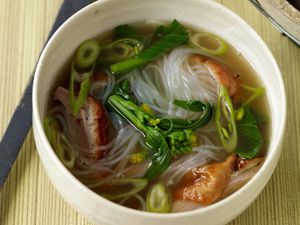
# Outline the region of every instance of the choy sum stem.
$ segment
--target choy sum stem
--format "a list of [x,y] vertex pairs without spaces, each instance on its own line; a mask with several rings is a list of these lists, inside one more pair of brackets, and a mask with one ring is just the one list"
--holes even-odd
[[126,60],[113,64],[110,68],[112,73],[115,74],[124,73],[141,66],[154,60],[161,56],[173,48],[188,41],[188,34],[185,28],[178,22],[175,19],[171,24],[169,28],[167,33],[159,40],[151,46],[135,56]]
[[117,95],[113,95],[108,98],[108,104],[114,108],[120,115],[135,127],[143,133],[146,139],[146,143],[151,149],[155,151],[151,164],[144,176],[149,180],[151,180],[160,174],[169,167],[170,163],[171,157],[170,151],[168,146],[163,135],[153,127],[147,125],[147,120],[149,116],[145,113],[137,106],[132,102],[128,100],[124,100],[124,99]]

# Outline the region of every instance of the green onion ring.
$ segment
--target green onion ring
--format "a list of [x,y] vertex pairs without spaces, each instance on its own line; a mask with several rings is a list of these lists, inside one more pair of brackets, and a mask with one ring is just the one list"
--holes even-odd
[[101,50],[99,44],[94,40],[87,40],[80,45],[76,53],[75,58],[75,63],[78,67],[82,68],[86,68],[92,66],[95,62]]
[[[224,55],[226,53],[228,46],[226,42],[224,40],[217,36],[213,34],[209,33],[197,33],[190,36],[190,43],[193,47],[197,48],[202,51],[211,55],[218,56]],[[218,48],[216,49],[211,49],[204,46],[200,44],[200,40],[205,37],[208,37],[215,40],[218,44]]]

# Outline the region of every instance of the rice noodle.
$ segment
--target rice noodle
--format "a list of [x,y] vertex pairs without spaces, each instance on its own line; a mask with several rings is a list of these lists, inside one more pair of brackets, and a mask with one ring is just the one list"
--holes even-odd
[[132,178],[136,178],[143,177],[143,176],[145,173],[151,162],[151,160],[146,160],[146,161],[136,164],[134,164],[120,171],[120,174],[123,174],[124,176]]
[[57,119],[61,125],[62,129],[62,131],[68,140],[71,144],[73,149],[78,152],[81,151],[88,151],[88,145],[86,137],[86,135],[82,129],[82,127],[76,122],[76,118],[73,118],[70,114],[66,112],[64,106],[60,105],[51,109],[49,113],[49,115]]
[[116,113],[114,113],[110,112],[109,115],[109,116],[111,120],[112,124],[117,131],[122,130],[120,129],[124,128],[127,123]]
[[71,172],[82,182],[88,186],[92,186],[96,184],[100,181],[103,183],[105,182],[107,178],[110,179],[114,178],[116,174],[114,170],[110,168],[106,167],[98,167],[97,170],[93,169],[87,170],[72,169]]
[[124,205],[124,203],[125,203],[130,199],[134,198],[138,200],[140,204],[140,210],[145,211],[146,209],[146,203],[143,197],[137,194],[130,196],[123,199],[119,202],[120,205]]
[[[101,147],[107,151],[104,157],[98,160],[86,158],[83,154],[79,154],[76,160],[77,165],[80,168],[74,168],[70,171],[90,188],[94,188],[99,186],[109,181],[109,180],[121,177],[136,178],[143,176],[150,163],[150,159],[140,163],[134,164],[129,163],[129,155],[133,153],[138,145],[143,142],[142,139],[142,135],[135,129],[131,126],[126,126],[119,131],[117,136],[108,144]],[[82,151],[78,153],[82,153]]]
[[187,59],[191,54],[199,54],[198,50],[193,49],[186,47],[177,47],[170,54],[161,58],[155,62],[148,64],[145,68],[138,70],[139,69],[134,70],[126,75],[126,78],[130,79],[133,91],[139,101],[147,103],[152,109],[165,116],[175,116],[188,119],[193,119],[199,117],[199,113],[189,112],[172,104],[173,100],[177,99],[184,100],[189,100],[193,99],[200,100],[212,103],[215,103],[217,99],[217,83],[206,67],[202,64],[196,65],[190,65]]
[[110,167],[114,166],[117,162],[119,162],[122,158],[131,153],[138,141],[138,140],[141,136],[141,134],[135,130],[135,129],[130,126],[127,126],[122,129],[119,132],[116,138],[115,138],[108,144],[104,146],[100,146],[102,150],[107,150],[107,152],[103,158],[99,160],[85,158],[84,155],[80,155],[78,159],[82,161],[85,165],[86,169],[95,169],[100,166],[101,167],[106,167],[104,166]]
[[99,101],[103,103],[107,100],[106,99],[113,89],[115,84],[115,77],[108,71],[106,71],[107,79],[105,80],[97,80],[93,82],[90,88],[89,92],[91,96],[92,96]]
[[99,160],[99,163],[104,166],[110,166],[110,167],[114,165],[128,155],[133,151],[135,146],[140,138],[141,138],[141,134],[139,133],[134,133],[130,138],[130,140],[128,144],[125,148],[126,149],[122,148],[124,146],[121,146],[121,148],[115,150],[114,153],[110,154],[107,155],[109,156],[102,158],[104,159]]

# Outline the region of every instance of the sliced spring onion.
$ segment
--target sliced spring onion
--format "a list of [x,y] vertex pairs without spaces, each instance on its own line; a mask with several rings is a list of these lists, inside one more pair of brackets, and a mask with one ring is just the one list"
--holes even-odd
[[[95,63],[98,56],[100,52],[100,47],[95,40],[87,40],[80,45],[76,52],[75,57],[73,61],[71,69],[70,84],[69,98],[73,116],[76,116],[86,100],[89,92],[90,84],[90,80],[93,74],[95,67]],[[78,94],[76,97],[75,90],[75,82],[80,85],[80,89]]]
[[87,40],[81,44],[77,50],[75,57],[75,63],[78,67],[82,68],[86,68],[92,66],[96,60],[101,50],[99,44],[94,40]]
[[242,88],[248,91],[252,92],[252,95],[245,101],[243,105],[245,106],[248,105],[254,100],[263,94],[264,94],[265,90],[263,87],[252,87],[244,84],[240,84]]
[[153,185],[149,191],[148,191],[146,199],[146,205],[147,211],[151,212],[160,213],[165,213],[170,212],[172,204],[172,200],[170,192],[166,186],[161,183],[156,183],[158,184]]
[[231,100],[227,90],[225,86],[220,86],[218,100],[216,108],[216,124],[220,139],[223,146],[226,151],[230,153],[234,151],[236,148],[238,139],[237,136],[237,132],[235,118],[235,114]]
[[119,39],[111,43],[102,46],[102,50],[99,58],[99,62],[102,63],[115,63],[132,57],[138,54],[142,51],[144,47],[142,43],[136,39],[124,38],[123,39]]
[[92,72],[94,71],[94,66],[91,66],[83,70],[78,67],[73,63],[72,62],[71,72],[71,76],[73,76],[74,83],[75,82],[80,83],[88,79],[92,76]]
[[84,80],[84,81],[80,83],[80,90],[78,96],[75,96],[75,89],[74,85],[75,79],[75,74],[77,74],[76,70],[71,72],[70,83],[70,88],[69,95],[70,105],[72,110],[72,114],[75,116],[78,114],[81,108],[85,102],[88,96],[90,85],[91,85],[90,78],[92,71],[89,74],[88,78]]
[[57,121],[52,117],[47,116],[49,117],[45,117],[44,122],[44,127],[46,135],[50,143],[58,157],[65,166],[70,169],[74,167],[75,159],[75,155],[71,148],[71,147],[68,141],[62,132],[59,131],[59,125]]
[[127,197],[135,194],[139,192],[144,189],[147,185],[148,183],[147,179],[137,179],[125,178],[123,179],[114,179],[108,182],[103,184],[102,186],[97,188],[97,191],[95,188],[95,191],[99,193],[102,196],[110,200],[114,200]]
[[47,116],[46,116],[44,120],[44,127],[46,135],[51,145],[56,146],[57,146],[58,143],[57,132],[59,130],[59,126],[57,122],[53,117]]
[[[197,48],[202,51],[206,53],[211,55],[218,56],[222,55],[226,53],[228,47],[226,42],[224,40],[217,36],[213,34],[209,33],[197,33],[190,36],[190,43],[193,47]],[[211,42],[216,42],[217,46],[217,48],[210,48],[206,46],[203,46],[202,43],[203,39],[207,39],[206,38],[210,39]]]

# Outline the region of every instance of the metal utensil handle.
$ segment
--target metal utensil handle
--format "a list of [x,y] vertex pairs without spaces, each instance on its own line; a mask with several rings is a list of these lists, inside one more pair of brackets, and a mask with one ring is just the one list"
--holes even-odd
[[268,14],[257,0],[249,0],[264,16],[270,20],[276,29],[280,32],[285,35],[297,45],[300,47],[300,41],[290,33],[282,26]]

